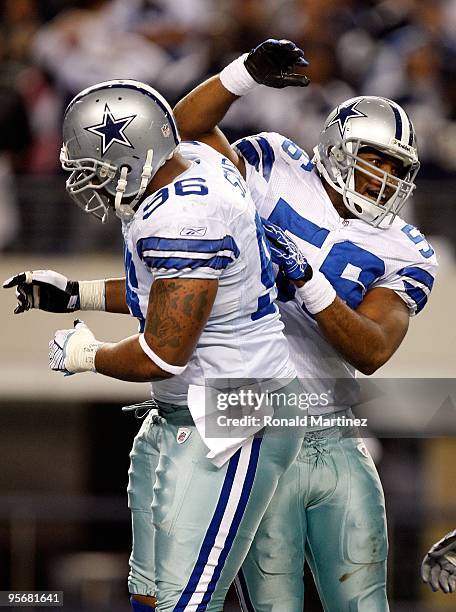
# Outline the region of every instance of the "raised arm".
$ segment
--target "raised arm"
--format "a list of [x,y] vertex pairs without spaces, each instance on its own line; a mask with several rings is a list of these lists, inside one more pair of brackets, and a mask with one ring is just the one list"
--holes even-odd
[[239,97],[227,90],[223,85],[219,76],[214,76],[200,84],[181,100],[177,104],[174,109],[175,117],[182,140],[197,140],[205,143],[218,151],[229,159],[244,173],[244,164],[235,152],[221,130],[217,127],[228,111],[230,107]]
[[260,84],[276,88],[282,88],[288,86],[306,86],[309,82],[306,76],[292,72],[294,66],[307,66],[303,51],[291,42],[284,40],[280,41],[269,39],[258,46],[249,53],[240,57],[226,67],[220,74],[209,79],[194,89],[177,104],[174,110],[176,120],[183,140],[197,140],[206,143],[230,159],[238,168],[245,178],[245,168],[243,160],[233,150],[228,141],[217,126],[240,95],[246,94]]

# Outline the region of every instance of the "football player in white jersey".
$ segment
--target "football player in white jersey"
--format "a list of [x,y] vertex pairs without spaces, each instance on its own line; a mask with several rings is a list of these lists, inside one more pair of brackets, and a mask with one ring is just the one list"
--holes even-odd
[[[110,81],[87,88],[75,97],[66,110],[63,126],[62,168],[70,172],[66,190],[83,210],[105,220],[110,208],[121,218],[125,249],[125,279],[74,282],[53,271],[24,272],[4,282],[5,287],[17,286],[18,313],[33,307],[59,313],[88,309],[132,314],[139,322],[139,334],[115,343],[99,342],[80,320],[72,330],[59,330],[50,344],[50,368],[68,374],[91,371],[128,381],[152,381],[158,413],[151,413],[140,431],[133,454],[129,493],[133,514],[134,543],[129,584],[133,609],[137,612],[156,603],[150,596],[156,595],[160,612],[191,610],[219,611],[280,478],[296,457],[302,442],[295,436],[267,435],[226,441],[225,446],[206,446],[193,424],[204,410],[204,392],[207,379],[264,379],[263,389],[283,392],[269,398],[278,415],[292,416],[296,403],[281,400],[301,393],[275,302],[276,292],[272,268],[260,219],[241,175],[232,163],[205,144],[187,143],[184,151],[178,151],[179,139],[173,115],[166,101],[151,87],[135,81]],[[147,436],[148,448],[136,463],[135,454]]]
[[[397,215],[414,190],[414,179],[419,166],[414,127],[403,109],[391,100],[365,96],[348,100],[334,109],[326,120],[312,159],[288,137],[268,132],[242,139],[231,147],[217,126],[235,100],[261,84],[274,87],[308,84],[304,76],[293,72],[295,64],[304,64],[292,42],[269,40],[228,65],[221,73],[196,88],[178,104],[174,112],[183,138],[203,140],[225,155],[245,177],[265,226],[274,262],[279,265],[279,306],[298,375],[316,392],[331,391],[332,402],[314,409],[314,414],[350,414],[352,384],[356,370],[371,375],[391,357],[406,335],[410,317],[424,309],[433,284],[437,265],[434,251],[419,231]],[[387,539],[384,502],[381,484],[371,458],[357,432],[324,427],[305,436],[300,456],[284,477],[263,520],[236,584],[244,610],[301,612],[304,598],[302,572],[305,557],[311,568],[324,609],[331,612],[388,611],[386,588]],[[295,250],[292,238],[313,269],[312,280],[294,282]]]

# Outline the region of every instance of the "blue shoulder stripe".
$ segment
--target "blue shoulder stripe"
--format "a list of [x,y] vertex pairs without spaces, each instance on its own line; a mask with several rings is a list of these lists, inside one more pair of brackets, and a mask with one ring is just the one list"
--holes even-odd
[[425,292],[421,289],[414,286],[406,281],[403,281],[406,293],[415,303],[417,307],[416,312],[417,314],[423,309],[427,302],[427,296]]
[[249,164],[255,167],[256,170],[259,171],[260,158],[258,153],[252,143],[246,139],[237,142],[236,147],[238,148],[242,155]]
[[263,175],[266,181],[269,181],[270,176],[271,172],[275,159],[275,155],[273,149],[269,143],[264,137],[258,136],[256,139],[258,142],[262,151],[262,163]]
[[144,263],[152,269],[169,269],[182,270],[188,268],[192,269],[203,268],[210,268],[218,270],[225,269],[233,261],[230,257],[217,255],[209,259],[199,259],[180,257],[151,257],[147,256],[143,258]]
[[232,236],[226,235],[223,239],[216,239],[174,238],[153,237],[141,238],[137,243],[137,253],[141,259],[145,251],[169,251],[173,253],[177,251],[205,253],[216,253],[220,251],[228,250],[232,252],[236,258],[239,256],[240,252],[235,240]]
[[411,267],[405,267],[398,271],[399,275],[408,277],[417,281],[421,283],[427,287],[431,292],[434,282],[434,278],[431,274],[419,267],[409,266]]

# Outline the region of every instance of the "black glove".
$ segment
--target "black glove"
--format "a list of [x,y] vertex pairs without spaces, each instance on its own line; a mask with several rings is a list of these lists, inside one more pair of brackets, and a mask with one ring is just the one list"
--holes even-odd
[[287,40],[282,40],[268,39],[260,44],[249,53],[245,61],[245,66],[250,75],[257,83],[276,88],[283,88],[289,86],[307,86],[310,80],[304,75],[291,72],[294,65],[307,66],[308,64],[304,57],[304,52],[292,42]]
[[56,313],[67,313],[80,309],[79,286],[78,281],[71,281],[61,274],[51,270],[37,270],[33,271],[23,272],[8,279],[2,284],[4,288],[16,287],[17,305],[13,313],[18,314],[33,308]]

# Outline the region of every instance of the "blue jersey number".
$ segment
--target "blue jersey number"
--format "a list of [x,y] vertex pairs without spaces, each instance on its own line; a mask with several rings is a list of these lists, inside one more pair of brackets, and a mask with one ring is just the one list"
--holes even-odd
[[[173,184],[176,196],[196,195],[204,196],[208,194],[208,190],[205,179],[200,177],[191,177],[193,178],[184,179],[177,181]],[[166,187],[156,192],[156,193],[150,202],[144,207],[143,216],[143,220],[149,218],[154,211],[168,200],[169,196],[169,188]]]
[[241,193],[244,198],[247,192],[247,187],[241,176],[239,172],[228,159],[224,158],[222,160],[223,172],[225,179],[234,187]]
[[126,301],[132,315],[139,319],[141,332],[144,328],[145,320],[141,311],[139,303],[139,299],[136,291],[138,288],[138,282],[135,268],[132,256],[126,245],[124,246],[124,261],[126,276]]
[[434,250],[426,240],[424,236],[420,233],[418,229],[412,225],[408,224],[403,227],[401,231],[405,233],[408,238],[415,244],[422,244],[422,248],[419,249],[419,251],[424,258],[430,258],[434,254]]
[[266,246],[266,239],[259,215],[255,213],[256,235],[258,244],[261,269],[261,282],[267,290],[266,293],[258,298],[258,310],[251,315],[251,320],[257,320],[267,315],[275,312],[275,306],[271,302],[270,290],[274,285],[275,281],[270,256]]
[[[338,294],[351,308],[356,308],[362,300],[366,289],[378,278],[385,273],[385,264],[379,257],[347,240],[334,244],[320,267],[320,269],[332,284]],[[301,216],[281,197],[269,218],[272,222],[312,245],[321,248],[330,232]],[[280,295],[284,295],[283,290]]]
[[[296,144],[292,141],[288,139],[283,141],[282,146],[283,151],[292,159],[296,161],[302,158],[306,159],[307,157],[303,150]],[[306,163],[302,163],[300,167],[304,170],[308,172],[313,170],[314,165],[309,159]]]

